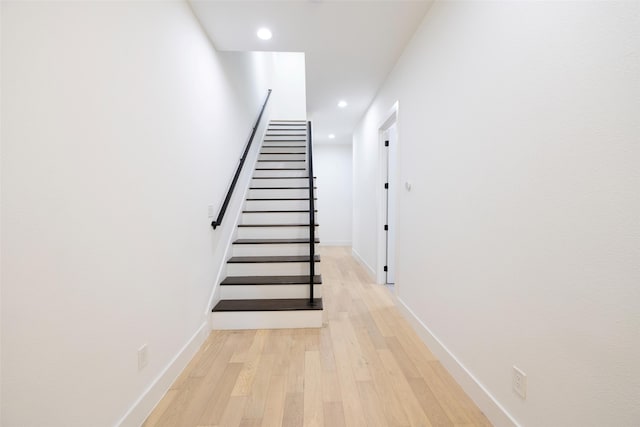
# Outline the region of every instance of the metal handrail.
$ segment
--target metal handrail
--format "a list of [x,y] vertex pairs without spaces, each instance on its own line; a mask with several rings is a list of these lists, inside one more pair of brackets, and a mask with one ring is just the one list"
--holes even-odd
[[310,256],[309,261],[309,282],[310,290],[309,305],[314,306],[314,291],[315,269],[315,213],[314,190],[313,156],[312,131],[312,126],[311,121],[307,121],[307,134],[308,150],[307,159],[308,163],[309,195],[309,252]]
[[232,181],[218,215],[216,219],[211,224],[214,230],[221,224],[227,209],[244,164],[252,144],[253,140],[271,94],[272,90],[269,89],[266,97],[254,126],[250,137],[248,141],[242,156],[239,161],[239,163]]

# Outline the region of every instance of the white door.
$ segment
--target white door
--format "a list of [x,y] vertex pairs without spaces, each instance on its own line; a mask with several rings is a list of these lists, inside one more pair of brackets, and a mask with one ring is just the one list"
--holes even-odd
[[397,149],[397,145],[398,141],[396,124],[395,123],[384,132],[383,137],[385,145],[386,155],[386,183],[385,187],[386,199],[386,279],[387,284],[395,284],[395,247],[396,225],[396,196],[397,186],[396,179],[397,175],[396,171]]

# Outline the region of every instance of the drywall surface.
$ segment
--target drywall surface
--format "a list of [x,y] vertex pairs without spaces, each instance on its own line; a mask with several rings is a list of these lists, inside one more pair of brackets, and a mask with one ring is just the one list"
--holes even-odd
[[232,84],[238,91],[243,91],[248,87],[253,89],[253,92],[262,91],[265,86],[273,90],[269,104],[271,118],[275,119],[306,120],[306,109],[305,54],[296,52],[245,52],[225,51],[218,53],[226,66],[241,70],[240,73],[227,73],[231,76]]
[[[1,131],[2,143],[2,271],[2,420],[2,426],[107,426],[139,419],[163,390],[156,388],[150,400],[145,398],[158,381],[170,384],[171,378],[160,378],[188,360],[188,352],[197,347],[199,331],[205,331],[207,306],[221,257],[221,235],[211,229],[207,205],[219,208],[267,90],[269,79],[246,81],[263,72],[249,60],[227,61],[214,51],[186,3],[178,2],[3,2],[2,7]],[[147,344],[148,365],[138,370],[138,349]],[[147,406],[137,409],[141,398]],[[133,418],[125,415],[138,410]]]
[[321,244],[328,245],[351,245],[352,228],[351,224],[352,218],[352,145],[340,144],[315,144],[314,149],[314,172],[317,177],[317,202],[319,230]]
[[273,78],[274,100],[271,114],[274,119],[303,120],[307,119],[306,96],[306,82],[305,59],[304,53],[288,52],[274,52],[266,54],[273,56]]
[[[412,191],[401,190],[398,198],[397,295],[450,354],[516,422],[524,426],[638,426],[640,420],[640,232],[640,2],[437,2],[431,9],[354,134],[354,248],[367,262],[375,263],[376,233],[373,217],[380,196],[374,187],[379,170],[377,130],[395,101],[399,101],[399,182],[412,181]],[[528,375],[527,400],[522,400],[511,389],[513,364]]]

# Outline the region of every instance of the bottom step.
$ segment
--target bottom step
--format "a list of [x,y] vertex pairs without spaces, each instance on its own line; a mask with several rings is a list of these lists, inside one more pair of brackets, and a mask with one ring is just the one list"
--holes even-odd
[[250,329],[313,328],[322,327],[322,298],[314,299],[315,304],[309,307],[308,300],[304,299],[279,299],[221,300],[214,308],[211,314],[211,326],[215,330]]

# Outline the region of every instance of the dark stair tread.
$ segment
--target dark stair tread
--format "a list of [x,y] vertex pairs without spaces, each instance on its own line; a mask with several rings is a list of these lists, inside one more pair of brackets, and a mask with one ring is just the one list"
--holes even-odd
[[256,168],[257,171],[300,171],[307,170],[307,168]]
[[[301,210],[244,210],[241,212],[246,213],[307,213],[310,211],[308,210],[303,209]],[[318,210],[314,208],[314,212],[318,212]]]
[[[310,199],[308,198],[248,198],[245,200],[250,201],[306,201]],[[314,198],[315,201],[318,198]]]
[[[249,263],[308,263],[310,259],[309,255],[298,255],[294,256],[235,256],[229,259],[226,263],[233,263],[231,264],[240,263],[242,264]],[[314,262],[320,262],[320,255],[314,255]]]
[[[304,189],[308,190],[309,188],[308,186],[298,187],[293,187],[287,186],[289,187],[251,187],[248,189],[253,190],[269,190],[288,189],[292,190],[295,189]],[[314,190],[318,188],[314,186]]]
[[[239,224],[238,227],[305,227],[309,228],[309,224]],[[320,225],[316,224],[314,225],[317,227]]]
[[306,154],[306,152],[260,152],[260,155],[302,155]]
[[[288,146],[290,145],[282,146],[267,146],[263,145],[262,148],[285,148],[283,147],[290,148],[305,148],[307,147],[303,145],[297,146]],[[305,153],[306,155],[306,152]]]
[[[272,177],[252,177],[252,179],[301,179],[308,180],[308,176],[306,177],[286,177],[278,176],[274,176]],[[316,179],[318,178],[314,176],[313,178]]]
[[[274,239],[238,239],[233,242],[235,244],[309,244],[309,238],[276,238]],[[315,244],[320,242],[319,238],[315,238]]]
[[[292,275],[290,276],[228,276],[221,282],[220,286],[249,285],[276,285],[299,284],[309,284],[309,275]],[[314,275],[314,284],[322,284],[322,279],[321,275]]]
[[231,312],[244,311],[290,311],[313,310],[322,310],[322,298],[316,298],[313,305],[309,305],[309,298],[301,299],[258,299],[236,300],[220,300],[217,305],[213,308],[212,312],[223,312],[227,311]]
[[257,160],[257,162],[306,162],[306,160],[301,160],[283,159],[270,159],[268,160]]

